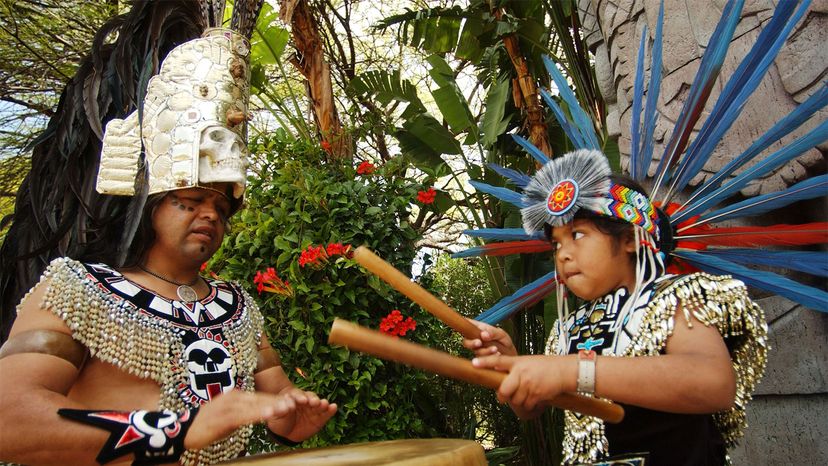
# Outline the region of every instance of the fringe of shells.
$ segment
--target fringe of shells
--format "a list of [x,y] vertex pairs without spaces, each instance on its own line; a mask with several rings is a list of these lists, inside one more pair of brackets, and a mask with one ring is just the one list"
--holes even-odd
[[[136,376],[157,381],[162,390],[158,408],[180,411],[190,407],[179,397],[177,388],[181,384],[188,384],[188,376],[184,368],[182,334],[171,322],[139,312],[128,302],[102,293],[86,275],[85,267],[79,262],[66,258],[57,258],[49,265],[39,284],[48,281],[48,285],[42,305],[62,319],[70,329],[74,338],[86,346],[91,355]],[[230,344],[229,350],[237,366],[237,373],[242,379],[240,389],[250,392],[254,391],[254,376],[258,343],[262,335],[263,319],[255,303],[244,290],[240,290],[245,303],[245,312],[249,315],[232,320],[223,330]],[[205,465],[235,458],[245,449],[252,434],[252,426],[248,425],[239,428],[228,437],[197,451],[185,451],[180,462],[185,465]]]
[[[648,305],[637,333],[622,356],[654,356],[660,354],[674,328],[674,317],[680,302],[688,327],[692,328],[691,315],[706,326],[713,325],[729,343],[731,358],[736,376],[736,394],[734,407],[729,410],[714,414],[714,420],[728,447],[733,447],[746,429],[745,408],[757,383],[764,373],[769,347],[767,339],[767,326],[762,309],[751,300],[743,283],[729,276],[716,276],[705,273],[696,273],[665,280],[659,284],[656,293]],[[588,416],[582,416],[566,411],[565,416],[565,429],[563,445],[564,464],[590,463],[607,452],[608,445],[602,420]],[[553,331],[546,344],[545,354],[552,354],[557,346],[557,334]]]

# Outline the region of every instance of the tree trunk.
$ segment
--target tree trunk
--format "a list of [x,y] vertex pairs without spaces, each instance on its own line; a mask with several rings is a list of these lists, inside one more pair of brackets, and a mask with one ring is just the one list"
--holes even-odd
[[[503,38],[504,45],[517,74],[517,78],[513,81],[513,95],[517,108],[525,108],[527,113],[526,124],[528,128],[530,142],[548,157],[552,157],[552,150],[548,139],[547,130],[537,86],[520,51],[518,40],[516,36],[510,35]],[[498,10],[495,14],[499,19],[502,15],[502,11]]]
[[280,7],[280,17],[286,24],[291,24],[293,42],[296,52],[291,61],[307,80],[307,89],[315,120],[323,142],[322,147],[335,159],[352,157],[350,140],[342,130],[334,102],[330,66],[325,60],[322,39],[311,9],[306,0],[282,0]]

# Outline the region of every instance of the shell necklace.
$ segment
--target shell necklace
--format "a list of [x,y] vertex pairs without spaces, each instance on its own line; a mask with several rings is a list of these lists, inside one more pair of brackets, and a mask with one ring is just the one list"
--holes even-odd
[[168,283],[179,286],[176,291],[179,300],[186,302],[192,302],[197,300],[197,294],[192,286],[196,284],[201,277],[197,276],[189,283],[182,283],[171,280],[161,275],[151,271],[139,264],[138,267],[145,272]]

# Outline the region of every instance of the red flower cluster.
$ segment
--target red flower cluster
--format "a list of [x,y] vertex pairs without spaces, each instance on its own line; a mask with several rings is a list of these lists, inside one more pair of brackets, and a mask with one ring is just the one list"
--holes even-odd
[[315,269],[321,269],[327,262],[329,258],[337,255],[341,255],[347,258],[351,258],[354,254],[351,250],[351,245],[344,245],[341,243],[329,243],[327,246],[323,245],[316,246],[310,245],[301,253],[298,264],[302,267],[308,266]]
[[309,245],[304,251],[302,251],[298,262],[301,267],[305,267],[307,265],[314,268],[321,268],[327,261],[328,256],[325,249],[322,245],[318,246]]
[[404,320],[400,310],[394,310],[383,318],[380,324],[380,332],[393,336],[404,336],[408,331],[412,331],[416,329],[416,321],[411,317],[409,317]]
[[424,204],[431,204],[435,201],[436,193],[435,188],[431,187],[424,191],[418,191],[417,196],[418,201]]
[[372,174],[376,169],[375,165],[367,161],[362,161],[358,166],[356,172],[360,175],[365,175]]
[[353,255],[351,251],[351,245],[344,245],[341,243],[331,243],[327,245],[326,251],[328,256],[342,255],[350,259]]
[[282,280],[276,273],[274,268],[268,267],[264,273],[257,271],[253,281],[257,286],[257,290],[260,295],[264,291],[278,294],[284,296],[293,296],[293,291],[287,280]]
[[328,141],[324,140],[322,141],[321,141],[320,145],[323,150],[328,153],[331,153],[332,149],[332,147],[330,143]]

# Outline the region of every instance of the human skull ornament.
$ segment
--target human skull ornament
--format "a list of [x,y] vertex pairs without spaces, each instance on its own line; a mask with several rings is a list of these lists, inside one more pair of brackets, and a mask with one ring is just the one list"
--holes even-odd
[[234,183],[234,197],[240,197],[243,192],[246,179],[247,157],[246,145],[236,133],[223,126],[210,126],[202,130],[199,148],[199,169],[198,182],[202,184],[206,183],[225,182]]
[[189,376],[191,390],[203,399],[208,400],[233,388],[235,376],[234,362],[227,350],[220,344],[211,340],[204,339],[195,342],[187,346],[184,355]]

